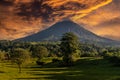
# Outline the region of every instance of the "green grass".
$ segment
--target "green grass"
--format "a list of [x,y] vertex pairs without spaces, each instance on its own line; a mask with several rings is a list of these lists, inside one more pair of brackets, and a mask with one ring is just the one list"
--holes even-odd
[[[81,59],[75,62],[75,66],[69,67],[57,67],[58,63],[48,63],[42,67],[35,64],[35,62],[32,63],[23,68],[22,69],[22,73],[18,73],[18,69],[16,65],[9,62],[0,63],[0,80],[120,80],[120,67],[116,67],[112,66],[113,65],[107,62],[108,61],[101,59],[103,58],[81,58]],[[50,59],[43,59],[46,60],[49,62],[50,62],[52,58],[48,58]]]

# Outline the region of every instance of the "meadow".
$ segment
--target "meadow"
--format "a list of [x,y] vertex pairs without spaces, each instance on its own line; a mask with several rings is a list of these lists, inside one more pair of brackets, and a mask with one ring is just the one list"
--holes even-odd
[[120,68],[118,67],[113,66],[111,62],[110,64],[107,60],[101,58],[88,57],[84,58],[81,58],[74,63],[74,66],[68,67],[63,67],[59,66],[59,63],[53,63],[51,62],[52,58],[43,59],[47,62],[45,65],[41,66],[37,65],[34,60],[29,64],[25,66],[23,66],[22,71],[22,73],[18,73],[18,70],[17,65],[14,64],[8,61],[1,62],[0,65],[0,80],[120,80]]

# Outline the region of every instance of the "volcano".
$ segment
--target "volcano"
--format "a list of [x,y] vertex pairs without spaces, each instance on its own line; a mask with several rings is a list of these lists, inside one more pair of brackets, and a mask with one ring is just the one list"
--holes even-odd
[[82,42],[93,43],[108,44],[117,44],[117,46],[119,42],[109,39],[102,37],[99,36],[87,30],[80,25],[78,25],[78,24],[74,22],[69,20],[67,20],[59,22],[44,30],[32,35],[19,39],[17,40],[22,41],[31,41],[35,42],[42,41],[59,41],[64,33],[71,32],[77,35],[80,41]]

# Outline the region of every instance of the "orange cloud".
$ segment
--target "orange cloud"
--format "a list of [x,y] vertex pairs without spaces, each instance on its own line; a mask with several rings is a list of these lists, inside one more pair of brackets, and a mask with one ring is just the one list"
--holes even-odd
[[85,29],[86,28],[95,33],[98,35],[113,39],[118,40],[120,40],[120,34],[119,36],[120,32],[119,30],[120,28],[120,10],[119,12],[120,7],[119,2],[120,4],[120,0],[113,0],[113,2],[108,5],[105,6],[100,8],[95,11],[94,11],[88,15],[76,21],[79,23],[85,25]]
[[[14,39],[23,37],[37,32],[44,29],[49,26],[58,21],[68,18],[76,21],[76,20],[82,23],[85,23],[85,20],[81,21],[78,20],[83,17],[88,15],[91,11],[98,9],[98,8],[103,6],[111,2],[113,0],[70,0],[62,0],[64,1],[58,0],[1,0],[0,3],[0,32],[4,35],[0,37],[0,39]],[[90,22],[89,24],[91,24]],[[95,25],[95,22],[94,23]]]

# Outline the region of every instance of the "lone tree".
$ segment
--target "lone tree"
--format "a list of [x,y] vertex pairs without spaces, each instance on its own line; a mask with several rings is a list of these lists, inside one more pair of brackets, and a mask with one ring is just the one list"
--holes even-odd
[[39,59],[37,60],[40,60],[45,57],[48,56],[48,49],[46,47],[42,46],[39,46],[35,47],[32,54],[36,57]]
[[30,59],[30,55],[29,51],[19,48],[17,48],[13,50],[11,54],[10,52],[10,55],[12,62],[16,63],[18,65],[19,73],[21,73],[21,69],[23,64],[26,63],[28,63]]
[[75,55],[79,50],[78,47],[79,49],[78,45],[79,47],[79,41],[77,36],[71,32],[67,33],[65,33],[62,38],[61,41],[61,45],[60,43],[61,50],[63,54],[63,59],[64,65],[72,65],[73,64]]
[[48,56],[48,49],[46,47],[42,46],[36,46],[32,48],[32,56],[37,57],[38,58],[36,62],[38,65],[44,65],[44,62],[41,61],[43,58]]

